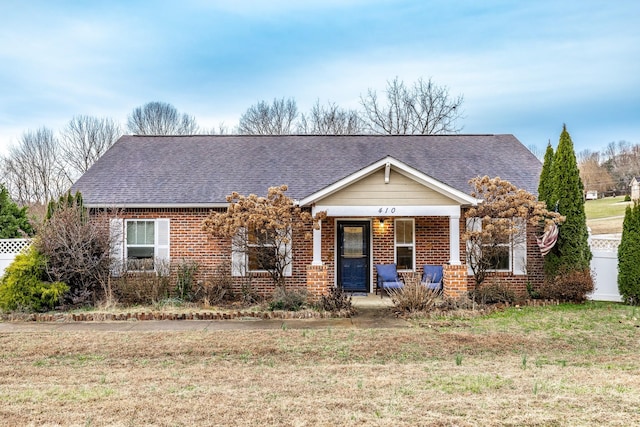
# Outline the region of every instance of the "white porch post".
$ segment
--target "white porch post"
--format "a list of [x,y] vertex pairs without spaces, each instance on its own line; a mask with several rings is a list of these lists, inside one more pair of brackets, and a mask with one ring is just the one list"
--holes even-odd
[[450,221],[449,225],[450,233],[449,239],[450,241],[450,254],[449,265],[461,265],[460,258],[460,211],[458,211],[457,215],[450,215],[449,219]]
[[313,229],[313,255],[312,266],[319,266],[323,265],[322,258],[322,221],[319,221],[319,229]]

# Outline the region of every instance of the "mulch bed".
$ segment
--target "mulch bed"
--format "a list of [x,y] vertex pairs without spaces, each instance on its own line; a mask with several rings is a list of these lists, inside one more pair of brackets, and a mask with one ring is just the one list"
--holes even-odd
[[[233,320],[286,319],[351,318],[354,313],[347,311],[333,312],[306,310],[300,311],[237,311],[223,312],[201,311],[186,312],[179,313],[152,311],[135,311],[123,313],[94,312],[80,313],[11,313],[0,315],[0,320],[4,321],[31,322],[89,322],[94,321],[98,322],[111,321],[186,320]],[[478,311],[480,315],[489,313],[509,307],[526,306],[544,306],[561,304],[559,300],[548,300],[532,299],[516,304],[497,304]]]

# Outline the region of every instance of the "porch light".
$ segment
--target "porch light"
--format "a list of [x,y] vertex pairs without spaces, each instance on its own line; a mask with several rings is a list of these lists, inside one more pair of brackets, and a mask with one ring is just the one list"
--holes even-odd
[[380,217],[379,220],[380,225],[384,225],[384,221],[386,220],[382,217]]

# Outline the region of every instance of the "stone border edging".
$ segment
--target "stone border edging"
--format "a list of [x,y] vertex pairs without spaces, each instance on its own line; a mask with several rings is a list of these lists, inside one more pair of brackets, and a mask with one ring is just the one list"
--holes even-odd
[[199,312],[177,313],[152,311],[117,313],[102,313],[98,312],[76,313],[32,313],[10,314],[3,316],[5,321],[56,322],[66,323],[71,322],[135,321],[162,320],[233,320],[250,319],[255,320],[284,319],[345,318],[352,317],[350,312],[342,311],[337,313],[327,312],[306,311],[293,312],[284,311],[264,312]]

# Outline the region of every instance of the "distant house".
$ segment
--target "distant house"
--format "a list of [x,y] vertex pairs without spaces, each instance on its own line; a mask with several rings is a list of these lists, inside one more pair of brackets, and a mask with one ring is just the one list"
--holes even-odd
[[598,198],[598,191],[596,190],[590,190],[586,192],[585,199],[588,200],[597,200]]
[[634,202],[635,201],[640,199],[640,176],[637,176],[632,179],[630,184],[631,198]]
[[[449,295],[459,295],[473,287],[473,279],[466,265],[466,246],[461,233],[465,228],[465,210],[483,201],[471,197],[469,179],[479,176],[498,176],[532,193],[536,194],[541,164],[513,135],[395,136],[123,136],[74,184],[73,191],[82,191],[85,205],[93,210],[112,209],[119,215],[111,220],[111,229],[123,238],[115,242],[113,253],[125,265],[133,259],[195,260],[200,266],[199,279],[207,280],[221,263],[232,261],[235,285],[239,287],[245,275],[250,274],[253,285],[261,292],[270,292],[272,283],[266,271],[252,271],[252,261],[234,252],[232,243],[203,232],[201,225],[211,210],[227,209],[226,196],[234,191],[243,194],[266,194],[267,187],[285,184],[289,187],[287,195],[312,212],[327,211],[320,230],[312,230],[312,241],[293,235],[291,268],[286,272],[288,286],[308,289],[317,296],[335,285],[352,292],[373,292],[375,288],[375,264],[396,263],[400,271],[420,272],[425,264],[442,265],[444,270],[444,292]],[[524,293],[528,282],[539,285],[542,281],[542,259],[532,230],[528,230],[528,244],[510,246],[496,274],[516,291]]]

